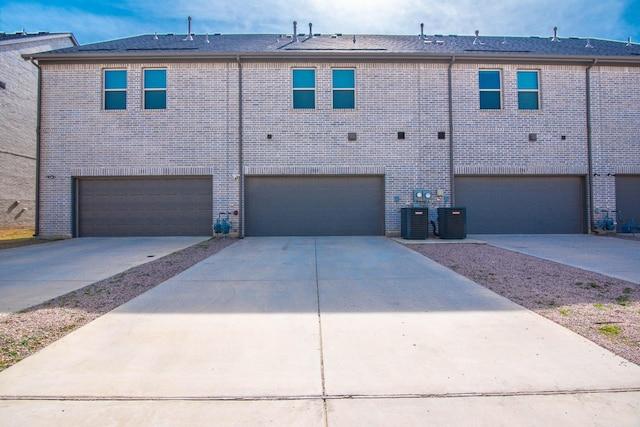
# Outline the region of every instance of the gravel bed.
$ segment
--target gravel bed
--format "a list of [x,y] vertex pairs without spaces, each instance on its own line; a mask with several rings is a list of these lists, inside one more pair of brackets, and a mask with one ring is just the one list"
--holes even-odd
[[545,317],[575,332],[626,359],[640,366],[640,285],[542,259],[483,244],[445,244],[407,245],[412,249],[512,301]]
[[0,371],[5,369],[60,338],[163,282],[237,241],[231,238],[219,238],[208,240],[149,262],[33,307],[0,318]]

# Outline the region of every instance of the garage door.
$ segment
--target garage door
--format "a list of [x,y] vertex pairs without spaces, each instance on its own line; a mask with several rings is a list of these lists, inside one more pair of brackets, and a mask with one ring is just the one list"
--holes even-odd
[[384,235],[384,176],[252,176],[245,179],[245,219],[247,236],[315,236],[338,235]]
[[499,176],[468,176],[455,178],[456,205],[467,207],[467,231],[471,234],[574,234],[586,232],[584,178],[577,176]]
[[640,175],[616,175],[616,205],[621,214],[623,221],[629,221],[630,219],[634,219],[635,223],[640,223]]
[[85,237],[90,236],[135,236],[212,235],[212,181],[210,177],[110,178],[83,178],[77,180],[77,235]]

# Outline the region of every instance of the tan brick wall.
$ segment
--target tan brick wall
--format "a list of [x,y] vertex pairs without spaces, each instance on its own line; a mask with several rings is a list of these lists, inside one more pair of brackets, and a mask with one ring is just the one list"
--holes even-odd
[[[413,188],[442,189],[450,196],[447,64],[346,62],[243,63],[243,147],[244,171],[249,174],[321,173],[368,173],[381,170],[385,175],[386,233],[399,233],[400,223],[399,208],[411,203]],[[55,235],[72,233],[72,177],[110,175],[213,175],[214,200],[213,213],[240,204],[237,180],[232,177],[238,174],[238,67],[236,63],[164,63],[47,65],[44,74],[44,138],[41,233]],[[454,64],[453,69],[455,174],[587,175],[587,144],[585,92],[585,67],[541,65],[537,66]],[[142,70],[146,67],[167,67],[168,102],[166,111],[142,111]],[[127,111],[102,111],[102,69],[125,67],[128,72]],[[292,110],[291,69],[298,67],[316,68],[316,110]],[[498,111],[479,111],[478,68],[502,69],[504,109]],[[332,110],[331,68],[356,68],[356,110]],[[516,73],[520,69],[535,69],[541,71],[541,111],[518,111]],[[638,151],[638,139],[633,134],[633,125],[620,123],[595,132],[594,140],[600,148],[603,132],[626,142],[610,148],[619,158]],[[606,80],[618,98],[624,98],[625,87],[637,82],[639,69],[596,69],[600,80]],[[594,106],[612,112],[598,116],[599,123],[624,120],[638,121],[640,101],[627,106],[628,113],[619,112],[620,99],[609,107]],[[598,199],[610,197],[611,189],[596,186]],[[638,166],[637,156],[618,166],[632,169]],[[357,132],[357,141],[347,141],[348,132]],[[538,141],[528,141],[528,133],[538,133]],[[610,89],[600,82],[597,91],[605,92]],[[437,139],[438,132],[446,132],[446,140]],[[406,139],[399,140],[396,133],[405,131]],[[445,200],[435,201],[431,208],[442,206]],[[607,81],[609,75],[618,83]]]

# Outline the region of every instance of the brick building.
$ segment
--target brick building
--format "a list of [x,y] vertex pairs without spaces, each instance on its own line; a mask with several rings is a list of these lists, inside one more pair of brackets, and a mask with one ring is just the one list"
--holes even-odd
[[44,236],[208,234],[220,212],[229,212],[233,229],[243,235],[397,235],[400,231],[400,208],[414,204],[415,189],[428,189],[431,220],[437,207],[466,206],[469,233],[587,233],[609,207],[640,220],[640,45],[630,43],[572,38],[450,36],[382,36],[337,34],[273,35],[168,35],[146,35],[36,54],[42,73],[42,104],[39,233]]
[[23,59],[21,55],[30,55],[35,53],[78,45],[72,34],[56,34],[42,33],[32,34],[21,32],[12,34],[0,33],[0,229],[33,229],[35,224],[36,142],[38,82],[38,68],[33,64]]

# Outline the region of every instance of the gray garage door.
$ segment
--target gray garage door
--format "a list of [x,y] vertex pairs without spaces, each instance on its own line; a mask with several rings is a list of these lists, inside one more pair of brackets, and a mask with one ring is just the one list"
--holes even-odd
[[455,178],[456,206],[467,207],[467,232],[471,234],[577,234],[586,232],[584,178],[577,176],[468,176]]
[[640,175],[616,175],[616,205],[621,214],[623,221],[634,220],[636,224],[640,223]]
[[247,178],[245,184],[245,219],[247,236],[315,236],[338,235],[384,235],[384,176],[253,176]]
[[212,186],[210,177],[96,178],[77,179],[77,235],[85,237],[90,236],[137,236],[212,235]]

